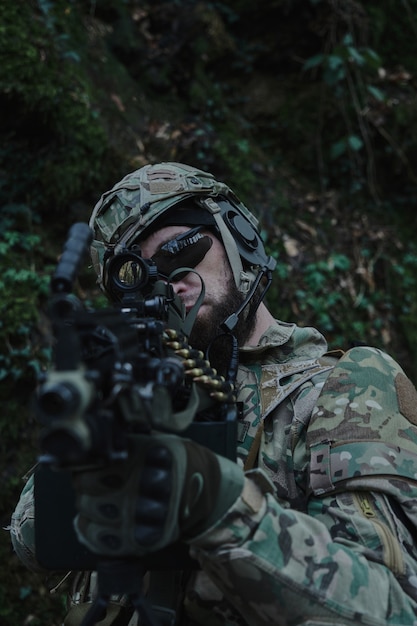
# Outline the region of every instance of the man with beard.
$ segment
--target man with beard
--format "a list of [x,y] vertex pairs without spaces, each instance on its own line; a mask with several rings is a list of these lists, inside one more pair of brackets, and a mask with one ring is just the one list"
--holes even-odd
[[[201,285],[200,276],[205,288],[205,296],[190,334],[190,343],[192,347],[205,353],[210,345],[210,363],[225,374],[228,361],[224,343],[215,341],[225,320],[229,318],[244,302],[244,296],[235,284],[228,259],[223,246],[217,236],[209,230],[200,230],[200,236],[210,240],[210,247],[208,251],[195,269],[198,274],[190,272],[173,283],[174,291],[181,297],[187,311],[191,310],[200,295]],[[250,344],[255,345],[263,332],[274,320],[262,303],[256,315],[249,320],[244,314],[239,318],[233,332],[240,345]],[[190,230],[188,226],[166,226],[141,241],[140,246],[142,257],[150,259],[155,258],[158,266],[158,251],[167,246],[167,242],[175,241],[178,236],[184,237]],[[180,208],[177,216],[182,222],[181,212]],[[180,253],[177,258],[182,262]],[[196,211],[190,206],[190,211]]]
[[[192,441],[173,435],[151,435],[152,443],[170,461],[164,469],[169,489],[166,513],[155,538],[135,511],[148,487],[144,462],[133,455],[128,469],[105,494],[98,484],[105,479],[102,471],[77,480],[79,510],[76,525],[79,540],[93,552],[112,557],[141,557],[182,539],[201,568],[172,584],[173,593],[150,594],[150,601],[160,605],[161,594],[170,598],[170,606],[153,607],[167,623],[188,626],[298,625],[311,626],[401,625],[417,623],[417,552],[416,537],[417,509],[415,431],[417,420],[417,392],[393,359],[373,348],[357,347],[343,355],[328,354],[326,341],[318,331],[275,320],[263,301],[276,262],[266,253],[257,228],[257,220],[228,187],[206,172],[176,162],[145,166],[127,176],[99,199],[90,222],[93,231],[92,260],[103,289],[111,296],[108,271],[110,260],[129,250],[156,264],[159,276],[170,282],[190,314],[199,301],[202,283],[206,291],[190,336],[190,345],[199,349],[234,387],[241,410],[238,422],[237,464]],[[33,566],[36,556],[29,540],[31,490],[27,487],[12,519],[12,540],[21,559]],[[88,587],[77,589],[65,625],[80,624]],[[121,613],[109,611],[103,625],[137,623],[131,613],[121,622]],[[235,345],[239,345],[239,364],[233,364]],[[90,575],[85,575],[82,585],[91,584]]]

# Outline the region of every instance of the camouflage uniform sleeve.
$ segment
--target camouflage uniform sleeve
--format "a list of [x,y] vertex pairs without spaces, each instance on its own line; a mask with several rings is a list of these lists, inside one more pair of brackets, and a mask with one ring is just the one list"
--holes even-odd
[[[413,544],[413,539],[407,529],[396,522],[385,497],[371,492],[345,493],[318,498],[311,498],[306,512],[291,509],[286,501],[276,497],[258,472],[247,475],[245,486],[241,496],[223,518],[203,535],[194,540],[192,550],[207,574],[244,619],[244,623],[260,625],[272,624],[322,626],[329,623],[334,626],[366,624],[374,626],[395,626],[417,624],[417,583],[416,554],[404,553],[398,543]],[[384,531],[387,527],[397,534],[395,538]],[[367,504],[373,509],[370,518]]]
[[21,494],[15,510],[12,515],[10,529],[12,545],[19,559],[23,562],[25,566],[34,571],[43,571],[36,559],[35,552],[34,519],[35,515],[34,498],[34,478],[32,474],[29,478]]

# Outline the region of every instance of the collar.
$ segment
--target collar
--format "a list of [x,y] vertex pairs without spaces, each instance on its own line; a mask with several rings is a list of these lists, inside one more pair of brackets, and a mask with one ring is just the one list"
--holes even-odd
[[293,323],[288,323],[276,320],[260,338],[258,345],[254,346],[244,346],[239,349],[240,359],[243,363],[249,361],[256,359],[260,354],[270,357],[275,361],[284,362],[291,360],[301,360],[318,358],[327,352],[327,343],[323,335],[317,329],[310,327],[300,327]]

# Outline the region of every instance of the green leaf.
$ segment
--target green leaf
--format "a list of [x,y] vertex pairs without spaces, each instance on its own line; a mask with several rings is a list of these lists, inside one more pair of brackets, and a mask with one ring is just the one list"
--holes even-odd
[[349,57],[354,61],[360,66],[364,65],[365,61],[365,59],[363,55],[355,48],[351,46],[350,46],[346,49],[348,49]]
[[381,102],[385,100],[385,95],[383,91],[378,88],[371,85],[367,85],[366,88],[369,93],[377,100]]
[[359,151],[363,146],[363,142],[361,138],[355,135],[352,135],[347,138],[347,142],[350,148],[355,151]]
[[67,59],[75,62],[78,63],[81,61],[81,58],[79,54],[75,51],[67,51],[63,53],[62,57],[65,59]]
[[335,70],[339,68],[344,62],[342,57],[338,55],[332,54],[327,56],[327,65],[331,70]]
[[29,596],[32,592],[32,588],[29,586],[21,586],[19,590],[19,598],[22,600]]
[[315,67],[323,63],[323,62],[326,57],[324,54],[321,53],[309,58],[304,64],[302,70],[306,71]]
[[330,157],[333,161],[334,160],[338,158],[343,154],[345,153],[347,148],[347,144],[345,139],[342,139],[337,142],[333,143],[330,149]]
[[382,61],[381,62],[381,57],[373,50],[369,48],[367,48],[362,51],[362,53],[366,61],[367,66],[370,68],[374,69],[378,69],[381,65]]
[[351,264],[349,258],[343,254],[335,254],[330,257],[329,261],[332,266],[336,269],[343,271],[345,271],[349,269]]

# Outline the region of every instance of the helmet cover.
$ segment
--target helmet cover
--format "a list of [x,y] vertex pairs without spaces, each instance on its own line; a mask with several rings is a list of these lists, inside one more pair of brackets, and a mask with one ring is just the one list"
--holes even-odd
[[[94,232],[91,254],[94,268],[102,282],[103,258],[106,250],[115,254],[125,251],[155,230],[171,223],[181,224],[179,205],[186,206],[184,224],[211,224],[216,227],[226,251],[237,287],[243,294],[248,292],[258,273],[256,268],[267,267],[272,270],[276,262],[266,255],[257,227],[258,220],[237,197],[227,185],[216,180],[213,175],[196,168],[180,163],[167,162],[153,165],[147,165],[128,174],[110,190],[104,193],[94,208],[89,224]],[[193,215],[190,220],[190,205]]]

